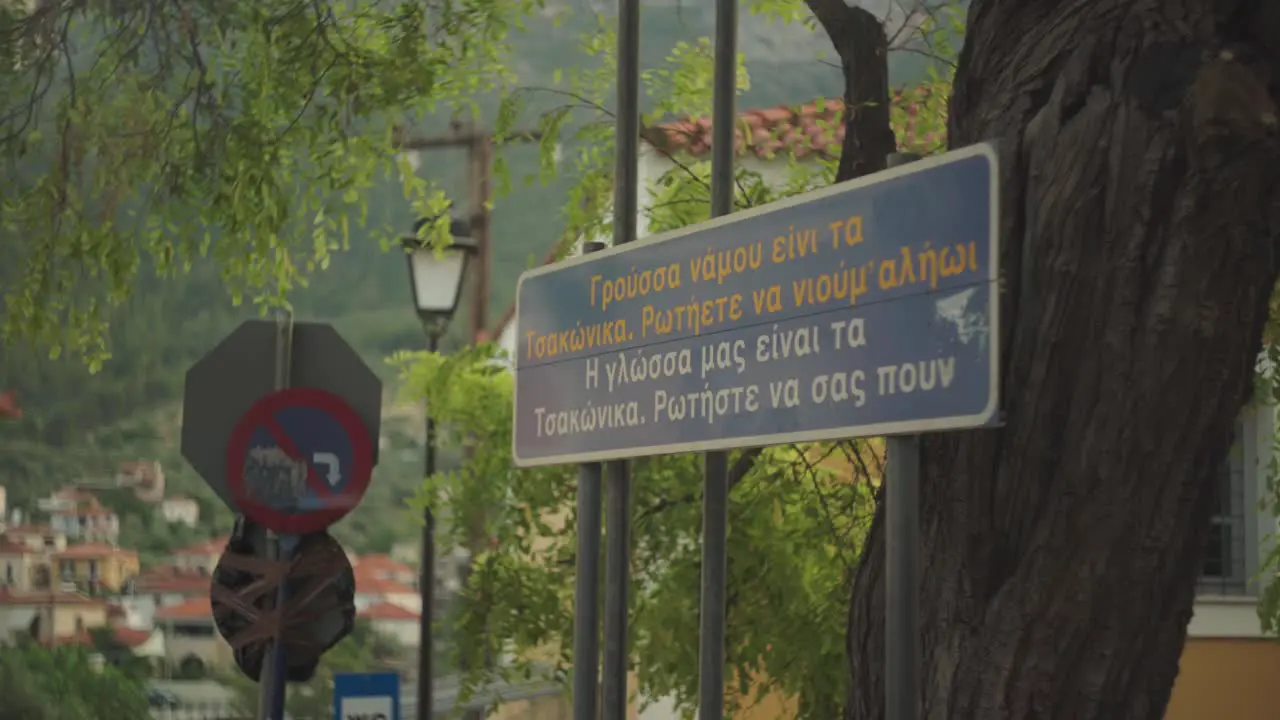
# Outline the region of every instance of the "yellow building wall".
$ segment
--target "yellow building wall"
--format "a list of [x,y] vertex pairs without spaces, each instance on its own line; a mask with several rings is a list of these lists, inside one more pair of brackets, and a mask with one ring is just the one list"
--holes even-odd
[[554,695],[509,702],[501,705],[488,716],[489,720],[572,720],[572,708],[569,700],[562,695]]
[[1280,716],[1280,694],[1276,691],[1280,680],[1280,643],[1273,639],[1188,639],[1180,663],[1180,670],[1166,715],[1166,720],[1277,720]]
[[91,562],[97,562],[98,579],[104,589],[117,593],[129,578],[136,577],[139,573],[139,561],[136,555],[120,553],[92,558],[61,559],[60,568],[66,563],[70,563],[74,580],[79,583],[88,583],[91,577]]
[[56,637],[70,637],[80,632],[102,627],[107,624],[107,611],[105,605],[99,604],[77,603],[68,603],[44,606],[46,611],[53,616],[53,625]]

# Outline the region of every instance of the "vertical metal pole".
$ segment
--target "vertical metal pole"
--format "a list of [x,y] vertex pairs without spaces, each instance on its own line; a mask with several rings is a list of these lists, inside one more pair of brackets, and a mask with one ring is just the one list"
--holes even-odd
[[[265,720],[283,720],[286,691],[286,665],[283,643],[271,643],[264,654],[260,680],[259,716]],[[274,359],[274,389],[278,391],[289,388],[291,381],[293,334],[293,319],[290,313],[277,314],[277,329]],[[279,537],[276,533],[268,531],[266,535],[268,557],[280,561],[288,560],[293,550],[292,538],[286,539]],[[287,583],[281,582],[276,594],[275,607],[282,608],[287,600]]]
[[628,642],[629,548],[630,524],[630,472],[629,461],[615,461],[607,464],[606,527],[606,567],[604,608],[604,654],[602,687],[604,720],[626,720],[628,692],[627,674]]
[[[919,684],[920,663],[918,602],[919,596],[919,494],[920,438],[917,434],[887,438],[888,456],[886,510],[886,720],[916,720],[920,707]],[[895,152],[888,157],[888,167],[893,168],[918,160],[918,156]]]
[[[602,465],[598,463],[586,463],[579,466],[577,505],[578,526],[575,589],[573,697],[573,720],[597,720],[600,660],[599,643],[599,609],[600,587],[599,577],[601,545],[602,505]],[[601,250],[606,246],[599,242],[586,242],[583,249],[584,254]]]
[[[428,720],[433,717],[433,635],[435,559],[435,522],[430,497],[423,511],[424,525],[421,538],[419,590],[421,603],[417,695],[418,720]],[[429,405],[425,409],[424,462],[424,478],[434,475],[436,447],[435,424]],[[427,328],[428,350],[433,353],[438,350],[439,333],[434,328]]]
[[[604,625],[603,700],[603,720],[627,720],[627,692],[628,648],[629,552],[631,483],[629,462],[624,460],[607,463],[606,532],[606,564]],[[639,58],[640,0],[619,0],[617,61],[616,150],[613,243],[615,247],[634,241],[637,233],[638,198],[639,102]]]
[[476,255],[472,264],[475,274],[472,280],[471,295],[472,302],[469,341],[474,342],[480,334],[486,332],[489,300],[492,250],[491,243],[491,227],[489,207],[492,167],[490,134],[473,124],[470,129],[471,138],[468,146],[470,166],[471,196],[471,215],[469,219],[471,235],[476,244]]
[[[729,481],[727,452],[710,452],[705,455],[699,649],[699,698],[698,711],[700,720],[722,720],[724,716],[725,631],[727,604],[727,546]],[[734,140],[737,51],[737,0],[716,0],[712,129],[711,216],[718,217],[732,213],[734,194]]]

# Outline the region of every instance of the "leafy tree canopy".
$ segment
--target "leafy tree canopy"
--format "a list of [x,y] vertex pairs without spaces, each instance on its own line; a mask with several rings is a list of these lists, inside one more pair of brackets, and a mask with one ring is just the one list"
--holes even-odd
[[4,700],[0,704],[0,720],[111,720],[148,717],[149,709],[143,681],[109,665],[98,667],[90,662],[90,652],[78,647],[61,647],[51,650],[31,644],[0,647],[0,687],[4,688]]
[[[349,243],[351,226],[364,222],[368,190],[379,177],[405,170],[392,144],[393,126],[441,109],[466,107],[475,95],[506,82],[507,35],[538,0],[466,0],[443,2],[302,2],[279,0],[245,3],[80,2],[52,1],[0,3],[0,246],[5,308],[0,337],[83,354],[95,368],[108,356],[104,335],[111,310],[130,296],[144,268],[171,278],[209,257],[237,302],[245,296],[264,306],[284,303],[286,295]],[[440,212],[446,201],[411,172],[400,172],[405,195],[418,213]]]

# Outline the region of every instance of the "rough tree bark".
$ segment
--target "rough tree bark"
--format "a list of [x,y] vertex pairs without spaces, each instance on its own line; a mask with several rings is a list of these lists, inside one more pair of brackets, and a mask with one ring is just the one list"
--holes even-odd
[[[1002,383],[1005,425],[999,430],[926,436],[922,469],[922,718],[1161,720],[1175,678],[1206,540],[1215,470],[1225,460],[1234,421],[1247,398],[1269,297],[1280,267],[1280,145],[1276,137],[1276,80],[1280,75],[1280,4],[1271,0],[1130,0],[1117,2],[973,0],[951,106],[950,141],[953,148],[988,139],[1004,138]],[[852,591],[848,638],[852,680],[846,715],[850,720],[883,717],[883,526],[878,512]]]
[[846,6],[842,0],[806,0],[806,4],[824,29],[839,57],[845,83],[843,123],[845,130],[836,177],[837,182],[856,178],[885,169],[887,155],[895,150],[896,144],[890,125],[887,60],[888,44],[883,24],[872,14],[862,8]]

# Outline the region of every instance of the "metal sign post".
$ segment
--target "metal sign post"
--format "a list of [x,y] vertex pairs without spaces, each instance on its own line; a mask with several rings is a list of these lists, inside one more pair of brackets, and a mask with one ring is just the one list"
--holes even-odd
[[[259,717],[263,720],[283,720],[286,693],[285,668],[285,651],[282,643],[277,640],[267,646],[260,681]],[[293,338],[293,319],[291,314],[282,314],[277,318],[274,360],[274,390],[278,392],[289,389]],[[267,557],[285,564],[291,557],[294,543],[292,538],[286,543],[273,531],[267,530]],[[282,580],[278,586],[273,608],[279,616],[287,604],[287,582]]]
[[[243,323],[188,371],[185,383],[182,452],[221,499],[243,516],[237,527],[267,530],[259,542],[244,541],[261,563],[249,572],[259,575],[240,595],[215,584],[210,598],[223,609],[219,630],[227,625],[227,611],[252,621],[252,631],[232,642],[237,648],[271,639],[261,663],[250,663],[259,673],[246,672],[262,683],[260,713],[273,720],[283,718],[284,684],[294,667],[307,667],[350,629],[351,603],[332,598],[301,626],[284,616],[288,608],[306,607],[344,574],[332,572],[322,583],[310,585],[294,603],[287,587],[296,548],[354,509],[367,489],[377,457],[381,407],[381,382],[329,325],[301,322],[284,315],[276,322],[256,320]],[[328,639],[301,645],[314,655],[296,664],[283,650],[307,626]]]
[[[574,627],[573,720],[597,720],[600,662],[599,627],[600,571],[602,512],[602,465],[598,463],[585,463],[580,465],[577,495],[577,535]],[[583,253],[597,252],[605,248],[603,243],[593,241],[584,244]]]
[[[886,720],[915,720],[919,710],[919,625],[918,608],[919,586],[919,489],[920,439],[917,434],[887,437],[886,557]],[[895,153],[888,157],[888,168],[894,168],[919,160],[918,155]]]
[[[722,720],[724,716],[725,619],[727,598],[728,458],[725,451],[706,452],[703,504],[703,544],[702,548],[699,667],[699,719],[704,720]],[[737,54],[737,0],[717,0],[716,7],[712,133],[711,217],[719,217],[733,212],[734,189],[734,143]]]
[[[983,143],[806,194],[524,273],[517,286],[513,456],[518,467],[624,460],[650,454],[709,452],[707,481],[701,698],[711,718],[722,698],[723,616],[722,546],[725,502],[721,450],[875,436],[895,436],[995,426],[999,407],[999,162],[995,144]],[[918,440],[892,440],[889,505],[890,607],[901,610],[890,623],[892,697],[917,701],[914,651],[917,638],[914,601],[918,512]],[[623,470],[609,508],[605,623],[605,719],[612,720],[625,708],[626,465],[610,463]],[[620,163],[615,231],[624,239],[635,208],[624,191],[633,181]],[[623,48],[627,48],[631,5],[623,4]]]
[[[603,720],[627,720],[628,615],[630,570],[631,472],[629,461],[624,457],[617,457],[607,464],[605,604],[604,613]],[[639,92],[640,70],[640,0],[620,0],[618,21],[616,155],[613,237],[614,252],[636,240],[638,212],[638,154],[640,135]]]

